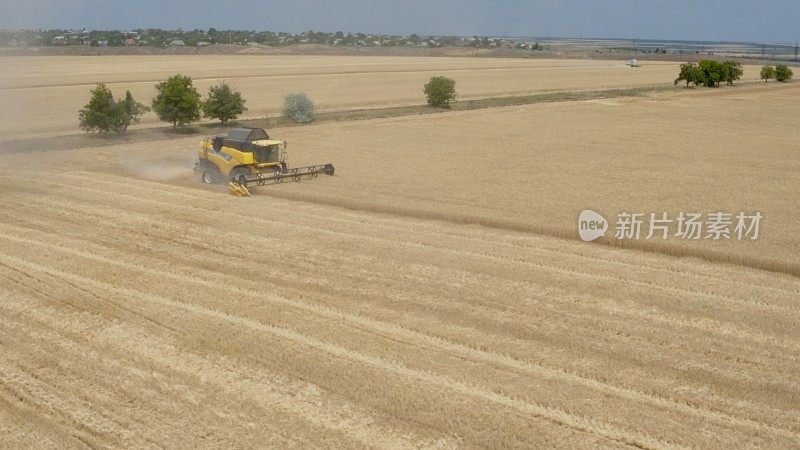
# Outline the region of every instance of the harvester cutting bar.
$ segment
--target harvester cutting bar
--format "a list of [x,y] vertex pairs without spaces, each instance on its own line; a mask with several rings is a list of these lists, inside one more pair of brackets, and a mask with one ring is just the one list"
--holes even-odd
[[320,174],[324,174],[330,176],[334,175],[335,168],[332,163],[321,165],[316,165],[287,169],[283,171],[271,173],[262,173],[254,175],[243,175],[235,180],[230,180],[245,187],[258,186],[263,186],[268,184],[281,183],[288,178],[294,181],[300,181],[303,177],[310,178],[314,178]]

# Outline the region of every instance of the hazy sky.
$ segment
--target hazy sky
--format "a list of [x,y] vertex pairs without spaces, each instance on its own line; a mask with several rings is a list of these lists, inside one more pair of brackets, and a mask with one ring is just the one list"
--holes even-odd
[[298,32],[303,30],[368,32],[401,34],[545,36],[568,37],[608,37],[707,40],[735,40],[761,42],[793,42],[800,39],[800,0],[711,0],[701,1],[679,0],[546,0],[533,1],[513,0],[482,1],[478,0],[401,0],[397,1],[251,0],[177,0],[167,1],[145,0],[0,0],[0,28],[82,28],[95,29],[166,28],[227,28]]

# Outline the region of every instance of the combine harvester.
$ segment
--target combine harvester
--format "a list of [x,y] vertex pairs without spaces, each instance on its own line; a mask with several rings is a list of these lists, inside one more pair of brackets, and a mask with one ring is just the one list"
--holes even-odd
[[270,139],[265,130],[258,128],[235,128],[230,130],[227,136],[216,136],[212,138],[205,138],[201,143],[201,148],[198,152],[198,159],[194,170],[200,173],[203,182],[209,184],[223,183],[227,181],[231,195],[240,196],[250,196],[249,187],[283,182],[287,178],[297,181],[304,177],[314,178],[321,173],[327,175],[334,175],[334,167],[332,163],[293,168],[287,168],[286,159],[287,154],[285,141]]

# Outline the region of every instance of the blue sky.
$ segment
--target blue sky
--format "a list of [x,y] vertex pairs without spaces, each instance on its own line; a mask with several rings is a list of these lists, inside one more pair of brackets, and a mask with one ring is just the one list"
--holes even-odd
[[145,0],[0,0],[0,28],[62,28],[123,29],[152,27],[193,29],[209,27],[299,32],[305,30],[342,31],[402,34],[431,34],[581,37],[609,37],[699,40],[730,40],[760,42],[793,42],[800,39],[800,0],[703,1],[673,0],[544,0],[534,1],[512,0],[483,1],[477,0],[409,0],[387,1],[347,0],[342,1],[298,0],[259,1],[255,0],[177,0],[167,1]]

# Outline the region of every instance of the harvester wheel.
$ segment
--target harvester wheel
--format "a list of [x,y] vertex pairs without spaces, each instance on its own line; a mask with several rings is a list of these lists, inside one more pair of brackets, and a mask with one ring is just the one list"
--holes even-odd
[[202,181],[206,184],[215,184],[217,181],[217,175],[213,170],[209,169],[203,169],[202,174]]
[[232,169],[229,175],[230,180],[233,180],[242,183],[249,172],[248,168],[241,166],[239,166]]

